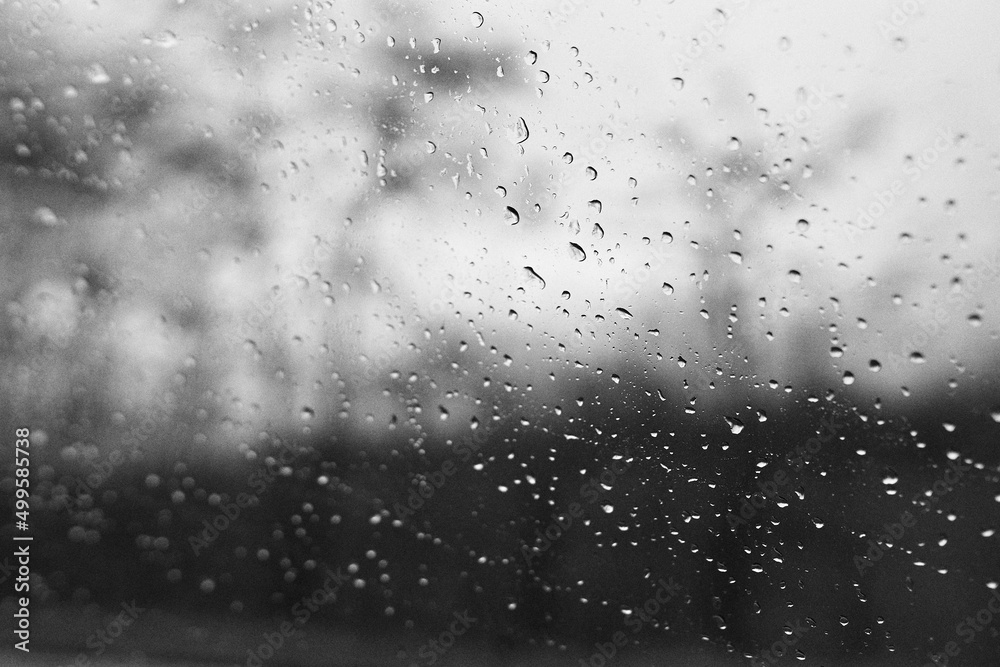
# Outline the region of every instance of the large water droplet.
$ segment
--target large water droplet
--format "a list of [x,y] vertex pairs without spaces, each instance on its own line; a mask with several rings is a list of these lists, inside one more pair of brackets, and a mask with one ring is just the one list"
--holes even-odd
[[512,127],[508,128],[507,133],[508,138],[512,143],[519,144],[525,142],[529,136],[529,132],[527,124],[524,118],[518,118]]
[[509,225],[513,226],[518,224],[520,220],[519,212],[514,208],[508,205],[505,210],[504,217],[505,222]]
[[525,266],[524,270],[529,281],[538,284],[540,288],[544,289],[546,285],[546,281],[530,266]]

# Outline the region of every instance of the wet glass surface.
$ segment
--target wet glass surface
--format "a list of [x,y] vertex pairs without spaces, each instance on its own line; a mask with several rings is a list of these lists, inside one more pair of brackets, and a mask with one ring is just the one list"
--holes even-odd
[[[816,3],[551,0],[541,2],[0,2],[2,177],[0,184],[0,440],[6,453],[0,487],[9,507],[0,572],[5,665],[775,665],[988,665],[1000,661],[997,524],[1000,514],[997,284],[1000,273],[997,24],[1000,8],[986,0]],[[30,575],[19,576],[18,550],[29,544]]]

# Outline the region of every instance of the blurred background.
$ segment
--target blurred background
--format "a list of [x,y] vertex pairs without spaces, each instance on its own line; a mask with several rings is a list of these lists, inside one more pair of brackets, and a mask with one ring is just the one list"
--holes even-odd
[[[924,664],[955,641],[961,665],[1000,662],[1000,627],[981,614],[1000,583],[998,329],[1000,150],[996,3],[752,1],[362,2],[0,1],[0,392],[6,537],[14,534],[14,429],[31,428],[32,654],[0,648],[9,664],[558,665]],[[0,605],[7,628],[17,603],[7,563]],[[109,631],[125,604],[142,610],[116,637]],[[916,521],[899,536],[884,533],[908,511]],[[267,648],[285,621],[295,632]],[[664,603],[661,580],[680,586]]]

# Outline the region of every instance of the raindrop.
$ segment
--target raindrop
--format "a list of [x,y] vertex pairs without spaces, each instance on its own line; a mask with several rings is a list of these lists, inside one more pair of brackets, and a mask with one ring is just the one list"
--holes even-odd
[[794,283],[799,283],[801,280],[801,272],[794,270],[788,272],[787,276],[790,281]]
[[91,83],[99,85],[108,83],[111,79],[103,67],[99,64],[95,63],[87,69],[86,75]]
[[742,432],[745,426],[740,420],[734,417],[731,418],[727,416],[724,416],[725,421],[729,427],[732,434],[736,435]]
[[48,227],[54,227],[59,225],[60,221],[56,214],[49,208],[45,206],[42,206],[35,209],[32,215],[32,219],[36,224]]
[[504,215],[504,219],[507,224],[512,226],[518,224],[520,220],[519,212],[511,206],[507,206]]
[[734,251],[729,253],[729,257],[734,263],[738,264],[742,264],[742,254]]
[[672,83],[675,89],[679,91],[683,89],[685,84],[684,80],[680,77],[676,77],[672,79]]
[[673,286],[668,283],[664,282],[662,286],[662,291],[663,289],[664,294],[669,295],[673,294],[674,290]]
[[633,315],[627,310],[623,308],[617,308],[616,311],[622,319],[628,320],[633,318]]
[[924,364],[926,360],[921,352],[912,352],[909,358],[911,362],[915,364]]
[[732,151],[735,151],[739,150],[741,145],[739,139],[735,137],[732,137],[727,144],[727,148]]
[[799,219],[796,223],[796,229],[801,233],[808,231],[809,227],[809,222],[804,219]]
[[881,364],[878,360],[872,359],[869,362],[869,369],[873,372],[879,372],[883,366]]
[[592,230],[592,236],[593,236],[599,239],[604,239],[604,231],[600,224],[595,223]]
[[598,214],[602,212],[602,202],[599,200],[592,200],[588,202],[588,206],[592,209],[596,211]]
[[520,144],[526,141],[529,136],[529,132],[527,124],[524,118],[519,117],[515,124],[510,128],[508,128],[508,139],[513,143]]
[[529,282],[535,282],[539,283],[541,288],[544,289],[546,285],[546,281],[530,266],[525,266],[524,271],[526,272],[526,276]]
[[582,247],[576,243],[570,242],[570,251],[573,258],[578,261],[581,262],[585,261],[587,257],[586,253]]
[[480,28],[484,23],[484,18],[482,14],[478,12],[472,12],[471,18],[472,24],[474,28]]

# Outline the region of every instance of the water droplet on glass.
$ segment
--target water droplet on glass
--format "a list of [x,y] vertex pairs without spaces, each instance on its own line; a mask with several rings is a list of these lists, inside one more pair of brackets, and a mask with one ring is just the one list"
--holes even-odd
[[516,209],[508,205],[505,210],[504,217],[505,222],[509,225],[513,226],[518,224],[520,220],[519,214]]
[[587,256],[586,253],[582,247],[576,243],[570,242],[570,251],[573,258],[580,262],[584,262]]
[[512,143],[519,144],[525,142],[529,136],[529,130],[526,121],[522,118],[518,118],[512,127],[508,128],[507,133],[508,138]]
[[617,308],[616,311],[621,318],[627,320],[632,319],[633,315],[627,310],[623,308]]
[[546,284],[545,280],[530,266],[525,266],[524,270],[529,281],[537,284],[543,289],[545,288]]
[[592,181],[596,179],[598,174],[595,168],[588,166],[585,171],[587,178]]
[[672,83],[674,88],[679,91],[683,89],[685,83],[683,79],[679,77],[672,78]]
[[669,295],[673,294],[674,290],[673,286],[668,283],[664,282],[662,286],[662,291],[663,289],[664,294]]
[[595,223],[592,230],[592,236],[593,236],[599,239],[604,239],[604,231],[600,224]]
[[58,216],[49,208],[45,206],[42,206],[35,209],[32,215],[32,219],[36,224],[48,227],[54,227],[59,225],[60,223]]
[[96,63],[87,68],[86,73],[88,79],[91,83],[99,85],[108,83],[111,79],[105,70],[102,65]]
[[732,151],[739,150],[741,145],[739,139],[735,137],[732,137],[727,144],[727,148]]
[[484,18],[482,14],[478,12],[472,12],[471,19],[473,27],[477,28],[481,27],[484,23]]

